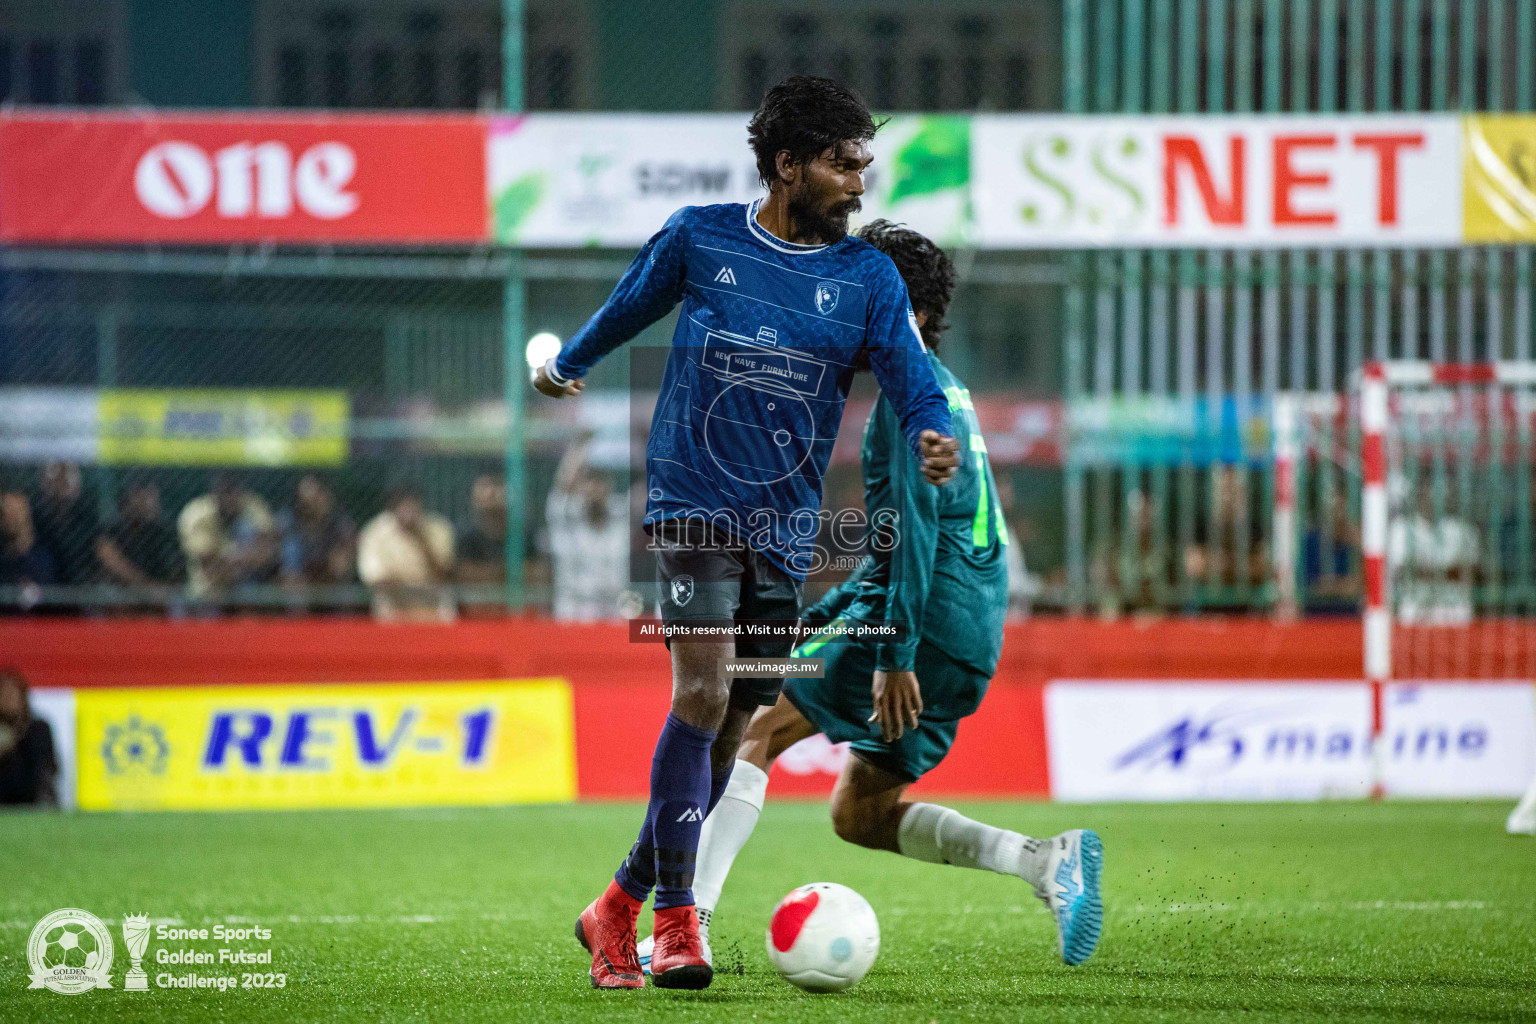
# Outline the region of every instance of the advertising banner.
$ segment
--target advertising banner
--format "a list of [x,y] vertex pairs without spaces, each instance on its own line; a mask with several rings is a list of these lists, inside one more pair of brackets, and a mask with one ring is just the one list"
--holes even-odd
[[1370,762],[1366,743],[1370,710],[1369,688],[1353,683],[1252,684],[1060,681],[1047,685],[1045,701],[1053,798],[1070,801],[1119,800],[1251,800],[1365,796],[1370,790]]
[[996,115],[973,119],[973,203],[978,211],[977,238],[982,247],[1020,249],[1103,245],[1229,247],[1457,245],[1462,239],[1461,209],[1446,198],[1460,193],[1459,120],[1456,116],[1081,117]]
[[79,746],[79,806],[87,810],[267,809],[502,804],[566,801],[576,798],[576,778],[571,687],[560,679],[418,684],[83,689],[76,692]]
[[158,389],[110,389],[100,392],[99,427],[99,458],[102,463],[122,465],[336,466],[346,461],[348,444],[349,397],[345,391],[310,390]]
[[1518,797],[1536,775],[1536,686],[1526,682],[1478,682],[1458,683],[1390,684],[1384,695],[1385,734],[1384,781],[1389,795],[1444,798]]
[[[752,201],[764,193],[746,133],[747,113],[684,115],[602,114],[548,114],[494,119],[490,124],[486,155],[491,240],[528,247],[641,246],[681,206]],[[905,222],[948,245],[969,241],[972,225],[969,189],[970,119],[957,116],[897,116],[884,126],[872,145],[876,158],[867,175],[863,208],[854,225],[882,216]]]
[[467,115],[166,114],[158,112],[28,113],[0,117],[0,241],[36,243],[227,243],[231,242],[382,243],[474,243],[485,239],[484,121]]
[[[1356,682],[1261,683],[1137,681],[1054,681],[1047,686],[1045,700],[1052,796],[1061,800],[1302,800],[1366,796],[1371,788],[1370,687]],[[1408,796],[1519,796],[1536,772],[1536,690],[1528,683],[1441,683],[1391,686],[1384,700],[1383,775],[1388,794]]]
[[0,387],[0,461],[11,463],[40,463],[57,460],[81,463],[95,463],[99,453],[99,391],[92,388],[49,386]]
[[37,687],[30,689],[30,704],[33,714],[49,724],[59,771],[56,781],[56,792],[60,807],[72,810],[76,805],[77,782],[76,775],[76,714],[75,691],[69,688]]
[[[491,118],[466,115],[27,113],[0,116],[0,241],[28,243],[177,243],[502,244],[529,247],[638,247],[681,206],[748,201],[763,193],[745,133],[749,114],[541,114]],[[1449,246],[1470,242],[1528,240],[1536,233],[1531,118],[1413,115],[1087,116],[1001,115],[895,115],[876,136],[859,223],[879,216],[905,222],[945,244],[988,248]]]
[[1114,395],[1077,397],[1067,404],[1066,415],[1072,456],[1079,465],[1177,465],[1246,464],[1260,469],[1272,460],[1271,409],[1267,397],[1251,395],[1193,396],[1184,398],[1174,395]]
[[[1044,719],[1040,686],[995,682],[976,714],[962,721],[954,747],[942,762],[914,786],[914,794],[1045,797],[1048,792]],[[668,714],[670,690],[652,680],[587,686],[578,680],[575,690],[580,795],[584,799],[646,799],[656,738]],[[818,735],[792,746],[776,761],[770,774],[769,797],[826,798],[849,755],[847,744],[834,744]],[[616,715],[613,708],[624,708],[624,714]]]
[[1536,242],[1536,115],[1479,115],[1464,119],[1463,152],[1465,183],[1464,201],[1465,237],[1466,242]]

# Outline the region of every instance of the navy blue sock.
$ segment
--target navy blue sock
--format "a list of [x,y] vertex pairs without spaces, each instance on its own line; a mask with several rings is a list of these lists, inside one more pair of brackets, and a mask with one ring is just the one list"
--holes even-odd
[[650,801],[638,840],[614,877],[616,881],[630,896],[643,901],[654,883],[657,889],[655,907],[659,909],[693,904],[691,889],[699,835],[707,809],[711,788],[709,752],[716,732],[699,729],[669,714],[656,746],[652,764]]
[[693,905],[692,887],[699,838],[710,792],[710,750],[716,735],[715,731],[696,728],[670,714],[659,739],[653,764],[651,801],[657,883],[654,904],[657,910]]
[[[615,877],[619,885],[635,899],[644,902],[655,885],[655,863],[654,834],[652,818],[648,811],[638,839]],[[705,810],[705,816],[711,813],[721,798],[728,784],[734,763],[718,773],[712,770],[709,798]]]
[[649,806],[637,841],[615,875],[615,881],[628,894],[643,904],[648,898],[655,882],[654,850],[652,820]]

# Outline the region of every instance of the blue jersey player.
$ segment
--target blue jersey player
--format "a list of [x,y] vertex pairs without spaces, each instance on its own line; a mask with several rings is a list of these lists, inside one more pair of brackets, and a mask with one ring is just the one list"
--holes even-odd
[[887,255],[847,234],[847,217],[858,209],[876,125],[858,95],[828,79],[797,75],[771,89],[749,125],[749,137],[768,196],[752,204],[684,208],[647,243],[603,306],[534,377],[534,387],[551,398],[578,394],[582,378],[601,357],[682,303],[647,446],[647,528],[657,554],[663,622],[668,627],[735,626],[735,637],[672,644],[672,708],[654,751],[647,814],[637,841],[606,892],[577,919],[576,936],[591,954],[591,982],[601,988],[638,988],[644,984],[636,951],[636,919],[646,897],[655,890],[654,981],[663,988],[703,988],[713,977],[702,947],[692,884],[700,827],[726,787],[742,733],[756,708],[777,702],[780,678],[725,678],[725,658],[787,656],[820,521],[822,481],[856,365],[867,362],[881,386],[926,486],[944,484],[959,465],[950,408],[926,357],[903,279]]

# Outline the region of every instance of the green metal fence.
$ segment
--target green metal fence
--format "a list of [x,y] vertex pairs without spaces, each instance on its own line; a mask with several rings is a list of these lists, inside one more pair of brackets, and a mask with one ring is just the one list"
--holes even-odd
[[[1339,392],[1365,359],[1406,358],[1467,361],[1532,358],[1533,271],[1530,247],[1492,247],[1451,250],[1107,251],[1071,254],[1064,338],[1067,402],[1172,395],[1181,403],[1231,403],[1238,417],[1264,423],[1275,395],[1284,392]],[[1251,112],[1530,111],[1536,86],[1536,3],[1526,0],[1066,0],[1064,105],[1069,112]],[[1274,601],[1271,527],[1275,482],[1266,436],[1252,436],[1213,466],[1149,464],[1128,458],[1111,467],[1084,464],[1082,444],[1072,445],[1066,484],[1067,558],[1073,607],[1267,607]],[[1328,531],[1336,488],[1346,488],[1352,517],[1358,519],[1358,479],[1332,471],[1303,479],[1301,519]]]
[[[1275,482],[1266,425],[1277,394],[1340,393],[1365,358],[1532,359],[1533,269],[1529,246],[1439,250],[1103,250],[1062,253],[958,253],[961,276],[945,357],[980,396],[1063,400],[1098,431],[1066,437],[1065,466],[1006,468],[1032,571],[1047,579],[1044,601],[1076,609],[1268,609],[1275,600],[1272,511]],[[323,469],[355,522],[373,515],[391,483],[420,482],[430,505],[452,520],[465,520],[473,480],[489,473],[509,483],[504,581],[479,595],[511,608],[547,600],[538,555],[544,494],[573,428],[525,400],[522,344],[536,330],[567,337],[607,294],[630,253],[369,253],[232,251],[8,251],[0,254],[4,293],[0,306],[0,387],[338,389],[350,395],[354,444],[346,466]],[[1069,113],[1531,110],[1536,82],[1536,0],[1063,0],[1040,17],[1060,33],[1061,102]],[[86,482],[104,521],[124,480],[153,479],[170,514],[209,485],[207,467],[94,465]],[[1358,519],[1358,482],[1344,470],[1303,466],[1301,530],[1314,529],[1330,552],[1350,540],[1332,526],[1339,503]],[[1177,458],[1148,454],[1138,440],[1158,417],[1198,409],[1224,427],[1192,440]],[[276,510],[289,502],[303,466],[236,466]],[[521,33],[504,37],[505,106],[519,109]],[[37,490],[37,461],[0,459],[0,480]],[[1342,582],[1328,557],[1315,589],[1345,595],[1356,560],[1346,549]],[[628,383],[622,360],[593,376],[593,391],[623,389]],[[276,586],[251,598],[280,609],[295,600]],[[360,607],[368,596],[354,581],[335,597]],[[136,601],[136,595],[96,590],[91,601]],[[521,24],[521,3],[506,0],[506,25]]]

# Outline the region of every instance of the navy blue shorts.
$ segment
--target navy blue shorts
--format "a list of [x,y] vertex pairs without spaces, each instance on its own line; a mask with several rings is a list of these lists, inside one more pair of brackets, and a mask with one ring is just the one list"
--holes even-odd
[[[652,535],[658,564],[658,597],[664,626],[676,623],[767,624],[777,627],[777,635],[762,639],[736,639],[736,656],[743,658],[786,658],[795,644],[791,635],[798,620],[803,584],[757,551],[699,519],[671,519],[655,524]],[[734,677],[731,686],[731,704],[743,708],[776,703],[783,682],[780,677]]]

